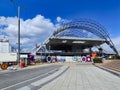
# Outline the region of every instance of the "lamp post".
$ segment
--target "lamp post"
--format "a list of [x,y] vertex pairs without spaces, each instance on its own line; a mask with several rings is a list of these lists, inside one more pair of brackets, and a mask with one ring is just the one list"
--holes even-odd
[[21,65],[20,56],[20,6],[18,6],[18,63],[19,61]]
[[18,53],[17,57],[18,63],[19,61],[21,65],[20,54],[20,6],[16,1],[12,0],[10,0],[12,3],[18,6]]

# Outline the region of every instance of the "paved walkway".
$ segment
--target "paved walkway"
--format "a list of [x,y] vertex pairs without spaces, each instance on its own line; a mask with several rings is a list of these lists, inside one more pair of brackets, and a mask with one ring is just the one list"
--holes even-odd
[[[16,89],[19,90],[120,90],[120,78],[110,73],[96,67],[92,65],[82,64],[84,65],[80,64],[76,64],[78,65],[72,64],[74,65],[66,66],[68,65],[61,67],[61,69],[60,70],[53,74],[48,76],[49,77],[44,78],[40,80],[34,81],[36,82],[30,82],[32,83],[27,86],[21,86],[23,87]],[[8,88],[5,90],[13,90],[9,88]],[[14,87],[16,86],[11,86]]]
[[108,72],[102,70],[92,65],[78,65],[76,66],[72,66],[65,72],[67,73],[65,73],[61,76],[52,82],[44,86],[40,89],[38,90],[120,90],[120,78]]

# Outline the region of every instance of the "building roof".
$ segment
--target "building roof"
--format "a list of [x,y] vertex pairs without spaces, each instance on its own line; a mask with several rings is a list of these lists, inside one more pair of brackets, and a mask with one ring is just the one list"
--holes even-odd
[[66,48],[67,47],[75,47],[73,46],[77,47],[79,46],[86,47],[91,47],[100,45],[104,43],[105,43],[105,39],[101,39],[87,38],[80,38],[76,37],[78,38],[74,37],[62,37],[56,38],[58,37],[51,37],[53,38],[48,38],[50,39],[46,42],[46,46],[48,50],[50,48],[52,50],[58,50],[56,49],[61,50],[62,48],[62,50]]

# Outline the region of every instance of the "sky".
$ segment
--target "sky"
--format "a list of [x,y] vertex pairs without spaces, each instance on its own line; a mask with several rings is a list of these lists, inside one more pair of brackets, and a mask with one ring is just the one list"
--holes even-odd
[[110,34],[110,36],[116,47],[120,52],[120,24],[120,0],[0,0],[0,33],[5,35],[10,41],[11,45],[12,45],[17,48],[17,34],[18,28],[17,30],[18,24],[17,22],[18,6],[22,7],[20,9],[20,16],[21,24],[20,28],[21,32],[21,49],[25,50],[30,49],[31,49],[37,44],[39,44],[46,40],[56,29],[57,26],[60,21],[65,20],[71,20],[75,19],[84,18],[90,19],[98,22],[104,26]]

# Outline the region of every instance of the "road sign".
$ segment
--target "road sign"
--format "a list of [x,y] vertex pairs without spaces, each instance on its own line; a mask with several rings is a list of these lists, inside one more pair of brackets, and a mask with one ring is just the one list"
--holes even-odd
[[6,64],[2,64],[1,67],[1,69],[6,70],[8,67],[8,65]]

